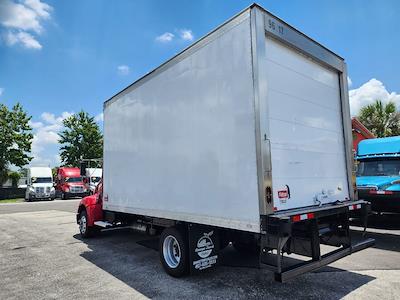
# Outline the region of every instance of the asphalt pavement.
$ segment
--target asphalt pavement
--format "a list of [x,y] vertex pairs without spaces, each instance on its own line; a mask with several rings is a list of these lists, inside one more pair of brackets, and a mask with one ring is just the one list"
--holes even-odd
[[80,199],[81,198],[73,198],[65,200],[56,199],[51,201],[49,200],[39,200],[32,202],[5,203],[0,203],[0,214],[7,214],[21,212],[32,212],[37,211],[56,210],[68,212],[76,212]]
[[[368,236],[377,239],[375,246],[342,259],[318,271],[302,275],[284,284],[274,282],[272,273],[266,269],[246,266],[246,258],[240,256],[232,249],[228,248],[223,255],[233,258],[235,267],[225,264],[202,274],[178,279],[168,276],[163,270],[160,264],[157,251],[152,249],[153,239],[128,230],[116,230],[104,232],[98,237],[86,240],[81,240],[75,218],[75,213],[79,199],[43,202],[8,204],[0,204],[0,299],[140,299],[144,298],[167,299],[213,299],[217,298],[230,299],[360,299],[400,299],[400,218],[396,216],[372,216]],[[353,227],[355,235],[361,235],[360,227]]]

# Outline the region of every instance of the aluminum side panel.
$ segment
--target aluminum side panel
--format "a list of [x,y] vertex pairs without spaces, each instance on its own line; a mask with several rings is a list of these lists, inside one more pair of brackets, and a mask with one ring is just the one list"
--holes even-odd
[[255,232],[259,232],[260,226],[256,160],[254,106],[250,32],[250,22],[248,18],[231,29],[137,87],[106,106],[104,113],[104,200],[103,205],[104,209],[205,224]]

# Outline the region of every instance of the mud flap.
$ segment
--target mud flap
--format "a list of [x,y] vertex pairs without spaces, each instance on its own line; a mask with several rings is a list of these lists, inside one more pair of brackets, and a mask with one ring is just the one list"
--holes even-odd
[[220,247],[219,242],[219,234],[218,230],[214,227],[196,224],[189,224],[188,229],[189,239],[189,243],[190,273],[195,274],[205,270],[213,268],[218,265],[219,257],[219,251]]

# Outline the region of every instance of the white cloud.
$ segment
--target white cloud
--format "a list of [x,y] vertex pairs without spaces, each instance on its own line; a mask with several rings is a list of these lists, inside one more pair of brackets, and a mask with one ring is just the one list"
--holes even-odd
[[130,67],[126,65],[121,65],[117,67],[118,74],[123,75],[128,75],[130,72]]
[[41,118],[48,123],[49,123],[53,124],[57,122],[54,114],[46,112],[44,112],[41,114]]
[[348,83],[348,87],[351,87],[352,85],[352,81],[350,77],[348,75],[347,79]]
[[59,154],[55,154],[57,155],[54,155],[54,160],[56,164],[56,165],[60,165],[61,163],[61,158]]
[[34,129],[38,128],[43,127],[43,123],[41,122],[35,122],[30,120],[29,123],[30,126]]
[[180,35],[181,39],[189,41],[192,41],[194,38],[192,30],[186,29],[181,29],[180,31]]
[[43,120],[51,125],[55,125],[62,126],[62,121],[67,118],[73,115],[73,113],[71,112],[63,112],[60,116],[56,117],[54,114],[46,112],[45,112],[41,114],[41,119]]
[[[180,39],[181,39],[185,41],[193,41],[194,37],[192,30],[188,29],[176,29],[175,31],[178,36],[179,34]],[[165,43],[170,42],[175,38],[175,35],[173,33],[169,32],[165,32],[165,33],[159,36],[157,36],[155,40],[159,42]]]
[[46,127],[39,128],[34,137],[33,143],[35,143],[38,148],[41,148],[42,145],[47,144],[57,144],[58,142],[58,134],[57,132],[50,129],[45,126]]
[[41,50],[42,46],[32,35],[24,31],[16,32],[9,31],[4,37],[5,41],[8,46],[12,46],[16,44],[22,44],[25,48],[32,49],[36,49]]
[[23,1],[7,0],[0,0],[0,23],[6,30],[3,35],[7,45],[12,46],[18,44],[30,49],[40,49],[43,47],[32,34],[41,34],[43,31],[43,21],[50,19],[51,10],[53,10],[51,6],[39,0],[27,0]]
[[0,88],[0,96],[3,94],[4,90],[4,88]]
[[52,159],[57,156],[53,155],[49,156],[46,150],[49,146],[53,145],[57,145],[59,137],[58,134],[63,128],[63,120],[67,118],[74,113],[68,112],[63,112],[61,115],[57,116],[51,113],[45,112],[41,114],[41,121],[29,121],[30,126],[34,129],[34,135],[32,143],[32,153],[34,158],[31,163],[31,165],[41,165],[58,164],[60,160]]
[[39,0],[25,0],[24,3],[27,7],[31,8],[32,10],[36,12],[39,17],[46,19],[50,18],[50,12],[52,11],[52,7],[49,5]]
[[398,108],[400,108],[400,94],[393,92],[389,93],[383,83],[377,79],[373,78],[358,88],[349,91],[350,104],[351,116],[357,115],[362,107],[366,105],[370,104],[376,101],[376,100],[380,100],[384,103],[391,101],[395,103]]
[[47,166],[52,167],[52,161],[48,158],[44,158],[38,155],[35,155],[31,161],[30,164],[30,166]]
[[169,32],[165,32],[165,33],[161,35],[156,37],[156,41],[165,43],[168,42],[172,41],[172,39],[173,39],[175,35]]
[[103,113],[101,113],[95,116],[95,121],[98,122],[103,122],[104,118],[104,117]]

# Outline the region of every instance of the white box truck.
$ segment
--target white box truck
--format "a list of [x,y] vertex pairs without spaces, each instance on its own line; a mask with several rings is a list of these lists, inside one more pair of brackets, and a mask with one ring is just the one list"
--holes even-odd
[[[282,281],[299,274],[313,270],[373,244],[373,239],[365,239],[357,243],[351,242],[349,218],[356,215],[366,220],[369,204],[355,197],[352,181],[351,131],[347,83],[346,64],[342,58],[262,8],[254,4],[187,48],[104,103],[104,147],[103,186],[97,190],[96,198],[81,201],[77,216],[82,235],[87,236],[95,226],[103,227],[129,225],[151,233],[160,232],[160,259],[166,271],[174,277],[210,268],[218,263],[219,253],[230,241],[238,251],[251,250],[260,257],[260,262],[274,269],[277,280]],[[291,253],[309,257],[308,261],[293,265],[283,264],[282,256]],[[338,247],[334,252],[322,253],[320,244]]]
[[27,186],[25,196],[25,201],[31,201],[39,199],[45,199],[54,200],[55,196],[55,189],[53,185],[53,180],[52,171],[50,167],[30,167],[27,171],[27,178],[26,182]]

